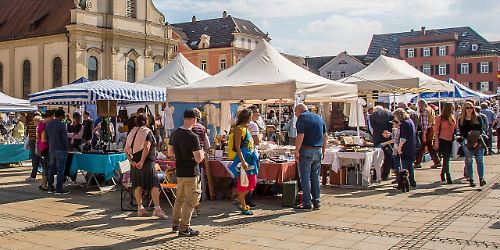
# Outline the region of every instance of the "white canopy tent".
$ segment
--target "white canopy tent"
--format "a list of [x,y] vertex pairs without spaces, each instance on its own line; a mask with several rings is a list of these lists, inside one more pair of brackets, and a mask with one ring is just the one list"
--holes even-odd
[[209,74],[194,65],[189,61],[181,54],[179,53],[173,60],[164,67],[156,72],[150,76],[135,83],[158,87],[171,88],[179,87],[193,83],[211,76]]
[[437,91],[453,91],[454,87],[453,85],[447,82],[436,79],[421,72],[409,64],[405,61],[381,55],[377,59],[364,69],[346,78],[340,80],[340,82],[357,85],[360,93],[370,92],[374,90],[378,90],[381,92],[402,93]]
[[29,101],[12,97],[0,92],[0,113],[11,112],[23,112],[34,111],[37,109],[35,106],[31,106]]
[[343,101],[355,99],[357,96],[357,86],[339,83],[319,76],[293,63],[284,57],[277,51],[269,45],[266,41],[262,40],[259,44],[257,48],[235,65],[228,69],[223,71],[216,75],[199,81],[181,88],[169,89],[167,96],[168,101],[200,102],[207,101],[227,101],[250,100],[281,99],[288,99],[293,100],[297,95],[303,96],[303,100],[314,102],[329,101]]

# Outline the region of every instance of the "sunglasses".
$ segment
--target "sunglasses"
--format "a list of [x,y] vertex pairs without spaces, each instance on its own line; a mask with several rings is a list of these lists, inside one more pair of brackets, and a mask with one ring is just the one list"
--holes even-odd
[[475,109],[472,107],[465,107],[466,111],[468,109]]

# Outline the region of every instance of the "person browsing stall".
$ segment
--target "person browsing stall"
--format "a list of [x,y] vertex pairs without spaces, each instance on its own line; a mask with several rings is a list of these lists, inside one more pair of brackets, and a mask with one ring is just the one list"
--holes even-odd
[[306,105],[302,103],[295,106],[295,114],[298,118],[296,123],[297,133],[296,144],[295,142],[296,149],[295,156],[298,161],[298,167],[303,196],[302,204],[301,204],[294,208],[300,210],[320,209],[320,172],[321,162],[326,148],[327,140],[327,132],[325,124],[320,116],[309,111]]
[[195,112],[192,108],[184,111],[184,121],[182,126],[172,132],[169,142],[168,151],[168,156],[175,156],[176,162],[176,172],[177,180],[176,199],[173,211],[173,222],[172,231],[177,232],[179,236],[184,237],[198,236],[200,232],[191,228],[190,225],[192,214],[195,206],[198,205],[201,195],[201,186],[199,165],[204,159],[205,154],[203,149],[200,144],[198,137],[192,130],[196,122],[197,117]]
[[132,166],[130,173],[131,175],[132,187],[138,207],[137,216],[148,216],[148,213],[142,204],[142,196],[143,190],[151,190],[151,194],[155,207],[153,215],[161,219],[166,219],[164,212],[161,208],[159,199],[160,191],[159,192],[160,185],[155,168],[154,160],[155,160],[157,144],[151,130],[147,127],[148,123],[147,117],[143,115],[139,115],[136,119],[136,126],[132,129],[127,138],[125,149],[126,154]]
[[[197,116],[196,123],[193,128],[192,131],[197,135],[200,142],[200,146],[205,150],[208,150],[210,147],[210,141],[208,137],[207,130],[204,126],[200,123],[202,115],[201,111],[195,108],[194,110]],[[202,187],[205,187],[205,183],[204,179],[205,173],[204,169],[205,165],[203,161],[200,164],[200,171],[201,177]],[[201,214],[200,208],[200,204],[198,204],[195,208],[194,212],[193,213],[193,217],[195,217]]]
[[[67,194],[70,192],[63,189],[63,185],[65,181],[65,170],[67,157],[69,149],[70,149],[66,126],[63,122],[65,118],[65,113],[63,109],[59,109],[55,111],[55,119],[47,124],[45,130],[46,135],[49,146],[49,155],[50,159],[48,179],[48,183],[49,193],[61,194]],[[54,189],[54,176],[57,172],[57,183]]]

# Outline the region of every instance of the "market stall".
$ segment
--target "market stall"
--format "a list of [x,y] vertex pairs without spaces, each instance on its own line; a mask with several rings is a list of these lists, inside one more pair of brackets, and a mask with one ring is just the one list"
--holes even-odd
[[[99,80],[95,81],[76,83],[36,93],[30,95],[30,103],[37,105],[76,105],[93,104],[105,102],[106,116],[117,116],[116,105],[127,105],[133,103],[160,103],[166,101],[166,93],[164,88],[135,84],[113,80]],[[103,174],[105,179],[109,180],[119,168],[118,161],[124,161],[126,157],[122,150],[111,149],[109,143],[105,150],[101,148],[82,152],[70,152],[72,156],[67,164],[70,168],[70,176],[80,171],[85,171],[88,183],[90,178],[94,178],[98,174]],[[98,104],[98,114],[100,108]]]
[[[0,164],[16,163],[28,160],[31,158],[30,151],[25,149],[24,144],[24,139],[16,139],[12,137],[12,131],[14,128],[14,124],[4,124],[0,124],[2,128],[0,139]],[[36,107],[30,105],[29,101],[12,97],[0,92],[0,113],[17,112],[32,112],[36,110]]]
[[471,89],[458,82],[451,78],[447,81],[454,86],[454,91],[436,92],[425,92],[421,93],[416,97],[412,98],[411,101],[414,102],[419,98],[429,100],[455,100],[472,99],[480,101],[489,99],[494,97],[496,95],[489,95],[478,92]]

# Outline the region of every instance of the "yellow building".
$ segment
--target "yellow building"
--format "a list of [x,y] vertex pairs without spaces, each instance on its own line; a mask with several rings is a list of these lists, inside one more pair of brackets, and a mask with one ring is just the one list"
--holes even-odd
[[165,17],[154,5],[151,0],[0,0],[0,90],[9,95],[25,99],[28,94],[50,88],[60,86],[83,76],[91,80],[104,79],[114,79],[132,82],[139,80],[159,69],[171,59],[178,42],[172,39],[171,27],[165,24]]

